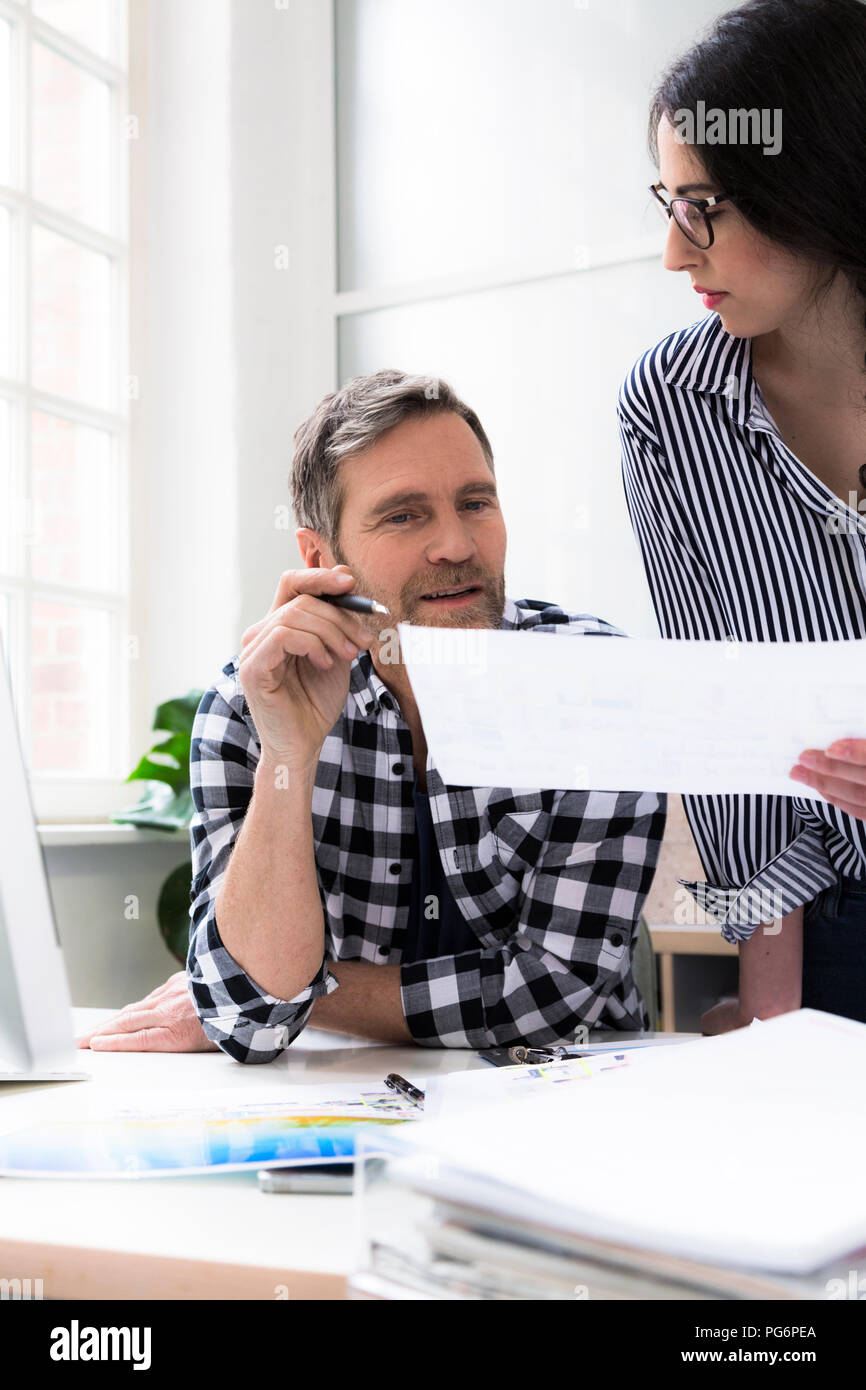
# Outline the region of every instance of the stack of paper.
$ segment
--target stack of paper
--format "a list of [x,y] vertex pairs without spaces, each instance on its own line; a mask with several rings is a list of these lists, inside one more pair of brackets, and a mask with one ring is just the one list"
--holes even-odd
[[866,1244],[866,1191],[862,1179],[862,1156],[866,1149],[866,1026],[807,1009],[713,1039],[641,1053],[639,1060],[568,1084],[539,1086],[533,1099],[457,1108],[392,1136],[394,1179],[412,1193],[432,1199],[423,1239],[409,1255],[416,1271],[441,1259],[447,1248],[469,1250],[471,1240],[493,1240],[493,1248],[518,1259],[521,1247],[573,1260],[591,1258],[600,1288],[614,1266],[630,1268],[632,1278],[673,1279],[688,1296],[726,1291],[732,1296],[822,1296],[829,1266]]

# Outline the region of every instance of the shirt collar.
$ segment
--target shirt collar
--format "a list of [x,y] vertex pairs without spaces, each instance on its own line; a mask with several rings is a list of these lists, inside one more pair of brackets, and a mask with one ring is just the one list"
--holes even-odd
[[[397,702],[377,672],[368,651],[363,650],[353,662],[350,671],[349,697],[354,699],[359,717],[367,719],[379,714],[383,699],[386,707],[397,708]],[[522,626],[520,609],[514,601],[506,597],[500,629],[509,630]]]
[[777,478],[807,506],[824,517],[848,518],[854,531],[866,535],[866,519],[854,513],[791,452],[765,408],[752,372],[752,347],[750,338],[738,338],[726,331],[717,313],[683,331],[676,339],[670,352],[664,378],[668,385],[716,396],[715,409],[736,424],[771,436],[777,441],[781,455],[777,453],[774,468]]
[[749,339],[735,337],[726,331],[719,316],[715,314],[684,331],[676,340],[670,353],[664,379],[670,385],[693,391],[712,394],[721,398],[720,402],[733,421],[740,425],[748,422],[754,407],[754,388],[751,369],[751,344]]
[[375,668],[368,650],[362,650],[352,663],[350,673],[349,696],[354,699],[359,715],[366,718],[379,713],[381,697],[386,695],[393,700]]

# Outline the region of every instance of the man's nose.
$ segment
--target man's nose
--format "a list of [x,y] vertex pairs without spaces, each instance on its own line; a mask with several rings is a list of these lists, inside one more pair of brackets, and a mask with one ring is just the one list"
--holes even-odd
[[476,546],[469,525],[457,513],[451,513],[438,519],[426,547],[426,557],[430,563],[439,563],[448,562],[452,564],[466,563],[475,556]]

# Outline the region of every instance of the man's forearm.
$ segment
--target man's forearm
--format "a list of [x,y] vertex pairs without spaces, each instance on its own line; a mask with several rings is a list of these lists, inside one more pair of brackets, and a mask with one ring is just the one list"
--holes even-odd
[[231,955],[261,989],[281,999],[291,999],[308,985],[321,966],[324,947],[324,925],[316,871],[312,819],[312,794],[316,766],[303,773],[260,762],[256,771],[254,789],[216,904],[216,921],[222,942]]
[[781,931],[767,930],[759,926],[748,940],[741,943],[739,949],[739,984],[740,1014],[748,1021],[755,1017],[765,1018],[800,1008],[802,994],[803,910],[802,905],[781,919]]
[[400,967],[352,961],[329,962],[329,970],[338,979],[339,988],[330,995],[321,997],[314,1002],[309,1025],[341,1033],[395,1043],[411,1043],[413,1039],[405,1020],[400,987]]

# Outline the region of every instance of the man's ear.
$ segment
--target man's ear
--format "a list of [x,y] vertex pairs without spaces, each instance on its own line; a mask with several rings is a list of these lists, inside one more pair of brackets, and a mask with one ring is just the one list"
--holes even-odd
[[332,568],[337,563],[329,547],[316,531],[310,528],[298,528],[295,533],[297,543],[305,566],[309,568]]

